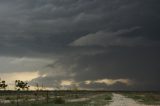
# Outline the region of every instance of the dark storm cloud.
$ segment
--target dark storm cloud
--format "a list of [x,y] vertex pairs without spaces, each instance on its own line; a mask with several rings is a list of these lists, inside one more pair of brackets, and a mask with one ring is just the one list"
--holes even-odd
[[[112,86],[114,89],[121,88],[129,89],[139,89],[143,86],[147,89],[159,89],[160,85],[157,83],[159,79],[158,77],[160,68],[158,64],[160,60],[159,56],[160,52],[160,33],[159,29],[160,25],[160,7],[159,9],[160,1],[158,0],[136,0],[132,1],[126,0],[57,0],[16,0],[12,1],[8,0],[2,0],[0,3],[0,56],[31,57],[56,59],[56,62],[50,64],[40,70],[40,74],[45,75],[45,77],[41,77],[33,80],[42,81],[48,81],[55,80],[59,81],[62,80],[73,79],[78,82],[82,82],[86,80],[95,80],[107,78],[112,79],[119,79],[121,78],[133,80],[135,82],[135,86],[126,86],[126,88],[122,84]],[[98,86],[94,84],[93,86]]]
[[[132,48],[126,47],[127,48],[119,47],[112,47],[109,53],[103,54],[92,55],[79,56],[81,57],[76,56],[72,56],[72,57],[68,56],[64,58],[64,57],[60,59],[55,64],[51,64],[46,67],[48,67],[53,68],[51,69],[56,70],[57,67],[62,66],[65,71],[67,71],[67,73],[60,76],[58,78],[67,80],[69,78],[74,79],[78,82],[89,80],[102,79],[106,78],[111,79],[117,79],[121,78],[128,79],[132,80],[134,85],[136,85],[136,87],[132,86],[128,86],[129,89],[141,90],[145,90],[143,88],[145,85],[145,89],[148,90],[151,88],[158,90],[159,88],[158,82],[159,80],[159,74],[160,65],[159,67],[160,58],[157,56],[160,52],[156,46],[155,48],[149,47],[144,48],[142,47],[136,47]],[[70,76],[69,73],[75,74],[75,76]],[[104,88],[109,88],[111,89],[113,87],[109,87],[107,86]],[[99,85],[105,86],[105,84],[98,84]],[[82,87],[88,87],[88,85],[86,85]],[[97,84],[93,84],[93,86],[96,86]],[[47,80],[47,75],[45,79]],[[113,88],[116,89],[115,86]],[[42,73],[43,74],[46,72]]]

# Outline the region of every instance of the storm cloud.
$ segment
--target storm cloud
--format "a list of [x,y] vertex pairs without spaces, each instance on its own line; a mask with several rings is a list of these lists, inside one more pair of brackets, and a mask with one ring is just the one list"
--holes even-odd
[[[1,0],[0,5],[0,73],[27,72],[33,72],[35,71],[39,73],[38,77],[31,80],[30,83],[38,82],[41,83],[47,83],[46,86],[56,88],[54,87],[61,86],[65,81],[67,86],[71,85],[75,86],[75,85],[83,89],[97,89],[126,90],[159,90],[160,86],[158,82],[160,73],[160,30],[159,32],[160,24],[160,0],[136,0],[132,1],[128,0],[56,0],[16,0],[12,1],[8,0]],[[86,81],[97,82],[103,82],[105,78],[106,83],[92,83],[86,84]],[[131,84],[123,83],[127,81]],[[108,84],[115,81],[117,83]]]

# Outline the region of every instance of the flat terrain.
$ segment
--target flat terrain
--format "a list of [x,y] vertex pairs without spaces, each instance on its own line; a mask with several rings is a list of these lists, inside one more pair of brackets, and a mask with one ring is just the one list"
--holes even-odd
[[22,91],[18,92],[14,91],[0,91],[0,106],[160,106],[160,93],[158,92],[116,92],[98,91]]

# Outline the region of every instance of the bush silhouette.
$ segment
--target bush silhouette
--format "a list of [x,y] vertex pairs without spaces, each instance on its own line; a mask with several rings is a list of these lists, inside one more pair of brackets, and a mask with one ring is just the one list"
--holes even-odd
[[22,90],[20,89],[25,90],[25,89],[28,90],[30,86],[27,85],[29,84],[25,82],[20,80],[16,80],[15,82],[15,86],[17,90]]
[[54,103],[57,104],[64,104],[65,102],[65,100],[61,97],[57,97],[54,99]]
[[8,86],[4,80],[0,82],[0,89],[4,89],[5,90],[7,86]]

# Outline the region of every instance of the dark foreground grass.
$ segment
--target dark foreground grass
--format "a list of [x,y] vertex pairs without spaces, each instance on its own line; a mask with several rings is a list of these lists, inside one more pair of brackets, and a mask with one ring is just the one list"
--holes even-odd
[[69,103],[59,104],[51,103],[45,104],[47,103],[39,104],[33,104],[30,106],[87,106],[86,103],[87,105],[88,101],[84,102],[77,102]]
[[160,93],[159,92],[157,93],[154,92],[154,93],[149,92],[151,93],[148,93],[144,92],[146,93],[140,92],[131,92],[127,93],[123,93],[126,97],[131,98],[141,103],[147,104],[150,105],[160,105]]
[[[57,98],[52,101],[48,102],[50,103],[43,102],[39,103],[40,102],[25,103],[20,103],[19,106],[105,106],[105,105],[110,103],[112,99],[112,95],[111,93],[107,93],[105,94],[96,96],[90,99],[85,101],[75,102],[67,102],[64,100],[62,99],[64,98]],[[12,103],[14,104],[0,104],[0,106],[17,106],[16,103]]]
[[60,104],[56,104],[53,102],[54,103],[44,104],[32,104],[32,106],[103,106],[110,103],[112,99],[112,94],[111,93],[107,93],[109,94],[100,95],[96,97],[92,98],[89,100],[78,102],[67,102]]

